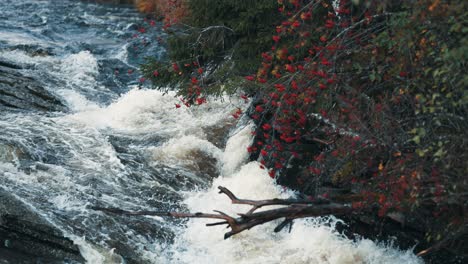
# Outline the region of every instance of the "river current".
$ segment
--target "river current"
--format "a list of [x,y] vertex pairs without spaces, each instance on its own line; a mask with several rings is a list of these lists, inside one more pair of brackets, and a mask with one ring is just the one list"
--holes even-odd
[[228,199],[217,192],[217,186],[224,185],[240,197],[252,199],[285,198],[295,194],[276,185],[257,162],[248,162],[247,147],[251,142],[253,126],[246,118],[235,122],[230,115],[238,107],[248,107],[245,103],[228,99],[213,101],[204,106],[191,108],[174,108],[179,101],[172,93],[166,94],[140,86],[138,79],[138,66],[146,55],[163,59],[165,52],[156,39],[165,35],[156,29],[141,37],[136,30],[143,19],[132,7],[90,4],[77,1],[57,0],[0,0],[0,61],[21,66],[20,73],[38,79],[45,88],[65,103],[66,111],[17,111],[1,110],[0,121],[0,188],[12,194],[62,232],[77,245],[87,263],[270,263],[423,263],[412,252],[398,250],[388,242],[375,242],[365,239],[350,241],[333,228],[339,220],[333,217],[297,220],[290,232],[273,233],[275,222],[259,226],[223,241],[224,226],[205,227],[206,220],[180,220],[156,217],[128,217],[103,214],[89,209],[93,205],[134,210],[198,211],[209,212],[215,209],[233,214],[247,210],[244,206],[233,206]]

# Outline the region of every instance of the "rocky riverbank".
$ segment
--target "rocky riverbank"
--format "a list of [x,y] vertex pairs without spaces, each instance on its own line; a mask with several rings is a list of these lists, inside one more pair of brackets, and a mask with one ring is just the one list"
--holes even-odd
[[29,77],[21,73],[23,66],[14,64],[6,61],[0,61],[0,110],[7,110],[40,111],[42,112],[47,111],[64,111],[66,108],[62,102],[54,95],[48,91],[41,85],[39,81],[31,77]]
[[[83,263],[84,259],[80,255],[78,247],[70,240],[64,237],[62,233],[41,216],[34,212],[29,206],[13,195],[0,188],[0,263],[61,263],[65,260],[69,263]],[[29,77],[22,73],[24,66],[0,60],[0,111],[37,111],[42,112],[65,111],[66,107],[56,96],[45,89],[36,78]],[[20,148],[10,145],[0,143],[0,161],[7,162],[13,162],[17,159],[21,159],[26,155]]]
[[34,212],[25,204],[16,197],[6,192],[0,187],[0,227],[0,263],[22,264],[37,263],[75,263],[84,263],[84,259],[81,256],[78,247],[70,240],[64,237],[63,233],[49,223],[46,219]]

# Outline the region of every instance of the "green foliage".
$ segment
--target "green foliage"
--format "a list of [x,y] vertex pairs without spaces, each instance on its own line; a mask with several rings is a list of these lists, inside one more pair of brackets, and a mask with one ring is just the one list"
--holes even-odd
[[[149,78],[157,88],[170,87],[177,88],[180,95],[188,98],[192,97],[190,80],[194,77],[203,83],[204,87],[198,96],[232,94],[243,82],[241,77],[254,72],[261,60],[260,53],[270,48],[272,43],[271,37],[273,30],[272,25],[278,23],[280,17],[276,11],[277,2],[269,0],[250,1],[244,0],[240,1],[218,0],[189,0],[187,4],[190,11],[190,16],[184,20],[187,24],[178,26],[169,37],[167,41],[169,56],[169,61],[163,62],[150,61],[142,67],[145,77]],[[177,63],[182,71],[176,72],[172,70],[172,63]],[[203,74],[196,73],[199,68],[203,69]],[[157,77],[152,73],[156,70],[160,73]]]
[[[187,20],[190,26],[179,28],[168,40],[170,62],[149,61],[142,68],[146,76],[160,89],[176,88],[181,96],[193,102],[208,95],[232,94],[240,85],[247,94],[257,92],[259,99],[250,116],[258,123],[258,134],[249,151],[259,153],[272,178],[287,174],[290,162],[305,164],[296,178],[298,189],[317,195],[323,183],[333,183],[339,188],[359,193],[362,199],[358,204],[378,209],[380,217],[395,211],[432,216],[424,224],[437,237],[436,233],[457,236],[466,230],[460,227],[460,219],[466,219],[467,165],[468,98],[466,64],[468,53],[466,2],[438,1],[363,1],[358,6],[345,1],[340,17],[335,16],[329,1],[262,1],[189,0],[191,15]],[[288,11],[279,14],[277,3]],[[320,143],[323,147],[315,147],[311,142]],[[252,81],[245,82],[246,74]]]
[[[196,54],[211,53],[210,55],[232,52],[232,58],[236,63],[235,69],[237,73],[248,74],[257,67],[260,60],[258,55],[262,52],[269,49],[272,43],[271,38],[273,30],[272,26],[279,22],[280,17],[276,11],[277,7],[276,1],[266,0],[251,1],[247,0],[233,1],[225,0],[190,0],[189,4],[192,14],[190,20],[190,24],[195,27],[201,29],[212,26],[226,26],[234,31],[234,39],[230,39],[228,35],[210,39],[216,41],[207,41],[211,45],[206,45]],[[220,38],[227,41],[223,50],[220,46],[215,49],[212,47],[213,42],[220,42]],[[216,58],[212,56],[205,56],[216,61],[223,58]],[[236,50],[230,50],[234,45]]]
[[[435,217],[425,223],[433,237],[452,237],[467,231],[460,226],[459,220],[467,216],[462,211],[466,207],[464,195],[468,186],[466,179],[468,154],[467,149],[468,113],[467,78],[468,41],[467,34],[468,28],[466,2],[436,1],[419,1],[411,3],[407,2],[401,10],[388,16],[385,29],[370,40],[373,53],[368,54],[371,61],[362,58],[363,53],[356,55],[355,68],[364,69],[369,65],[368,80],[372,82],[372,90],[381,87],[376,93],[365,92],[377,101],[382,98],[381,103],[390,107],[391,111],[384,114],[385,119],[377,120],[379,124],[393,124],[385,130],[399,130],[388,144],[388,150],[397,149],[406,153],[407,158],[400,162],[389,153],[384,176],[388,179],[393,175],[413,175],[408,186],[411,191],[402,192],[402,197],[406,196],[397,205],[402,208],[406,207],[420,213],[429,208]],[[375,133],[381,141],[388,132],[376,130]],[[399,164],[391,167],[392,162]],[[390,123],[393,118],[397,123]],[[394,192],[399,190],[389,189]],[[375,182],[381,184],[381,180]]]

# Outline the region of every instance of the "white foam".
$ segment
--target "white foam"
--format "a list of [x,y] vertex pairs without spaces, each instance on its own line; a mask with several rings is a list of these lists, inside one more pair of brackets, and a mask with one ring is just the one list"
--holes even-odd
[[98,74],[98,66],[97,59],[88,51],[82,51],[78,53],[70,55],[63,59],[62,64],[58,67],[60,67],[60,71],[68,81],[76,85],[84,86],[95,85],[95,79]]
[[100,108],[98,104],[89,100],[83,95],[77,92],[77,91],[66,89],[62,89],[57,91],[57,95],[58,94],[67,101],[69,107],[73,112],[77,112],[90,111],[97,110]]
[[84,51],[61,58],[50,56],[35,56],[24,51],[18,50],[0,51],[0,58],[12,62],[30,64],[34,65],[36,70],[40,70],[60,80],[64,80],[66,84],[58,89],[55,84],[48,88],[54,93],[58,94],[65,100],[72,111],[81,111],[94,109],[98,108],[96,103],[92,102],[84,97],[80,91],[92,91],[101,88],[96,81],[99,72],[97,59],[88,51]]
[[4,32],[0,31],[0,41],[5,42],[9,44],[16,45],[37,44],[44,44],[47,43],[43,41],[26,33],[12,32]]
[[164,96],[159,92],[151,90],[143,90],[133,89],[110,105],[96,110],[86,111],[71,116],[72,119],[100,129],[110,128],[131,133],[146,133],[150,131],[173,133],[177,134],[180,126],[177,122],[179,118],[186,120],[191,118],[189,111],[186,108],[176,109],[174,105],[178,101],[170,96]]
[[56,59],[50,56],[33,56],[24,51],[20,50],[2,50],[4,51],[0,51],[0,58],[13,62],[21,63],[34,64],[50,64],[55,63],[58,61]]
[[125,63],[128,63],[128,48],[130,44],[128,43],[127,43],[121,47],[115,55],[115,58]]
[[81,112],[73,115],[68,118],[100,129],[111,128],[122,132],[134,134],[148,133],[152,132],[162,136],[179,137],[185,135],[192,135],[203,139],[205,136],[203,128],[217,123],[229,116],[234,106],[217,102],[213,102],[210,106],[203,106],[191,108],[184,107],[176,108],[174,104],[181,104],[180,100],[174,97],[174,93],[165,94],[156,90],[138,89],[136,88],[123,95],[116,101],[108,106],[93,110]]
[[39,184],[45,182],[49,183],[49,189],[63,189],[74,188],[73,184],[70,180],[65,174],[65,170],[57,166],[48,165],[47,171],[39,170],[32,173],[26,173],[18,169],[14,164],[8,163],[4,163],[0,162],[0,168],[1,176],[5,179],[9,179],[14,180],[15,183],[19,184],[30,185]]
[[[173,245],[167,253],[169,257],[165,259],[165,263],[226,263],[259,264],[263,263],[322,264],[369,263],[375,264],[394,263],[422,263],[422,261],[409,251],[400,251],[385,245],[379,245],[369,240],[352,241],[337,232],[334,227],[339,220],[333,217],[328,218],[313,218],[296,220],[291,233],[284,232],[272,233],[278,221],[258,226],[223,241],[223,234],[228,230],[223,226],[206,227],[205,223],[214,221],[196,219],[188,222],[187,227],[180,230]],[[209,190],[186,193],[185,203],[191,212],[212,212],[212,210],[220,210],[233,216],[237,213],[245,212],[251,207],[243,205],[232,205],[227,197],[218,193],[217,186],[223,186],[228,188],[240,198],[253,199],[286,198],[294,194],[284,190],[273,182],[266,170],[262,170],[257,162],[250,162],[238,168],[240,163],[246,159],[245,148],[252,139],[251,133],[252,125],[248,125],[229,139],[223,158],[225,175],[221,176],[214,180],[212,186]]]
[[67,194],[62,194],[55,196],[48,200],[53,203],[57,209],[67,211],[79,211],[84,210],[85,206],[82,201],[79,200],[74,197]]
[[79,237],[74,235],[70,235],[67,237],[72,240],[75,245],[77,245],[80,251],[81,256],[85,259],[88,264],[102,264],[107,263],[112,264],[117,262],[108,262],[103,254],[102,254],[94,247],[86,241],[85,237]]
[[185,166],[192,167],[196,166],[194,159],[197,151],[200,151],[213,158],[218,161],[221,159],[222,151],[210,142],[206,140],[198,138],[192,135],[188,136],[184,136],[179,138],[173,138],[159,147],[151,148],[153,155],[155,163],[167,165],[175,165],[179,166],[181,165]]
[[246,152],[247,147],[251,145],[253,138],[251,134],[254,130],[255,127],[253,123],[250,123],[246,126],[236,130],[230,138],[226,144],[225,150],[222,157],[222,175],[230,175],[234,173],[239,167],[247,161],[249,155],[247,151]]

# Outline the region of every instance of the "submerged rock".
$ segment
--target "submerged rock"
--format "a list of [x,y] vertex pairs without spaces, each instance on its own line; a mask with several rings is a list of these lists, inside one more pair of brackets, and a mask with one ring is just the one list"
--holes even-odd
[[23,263],[27,264],[32,263],[84,263],[85,261],[81,256],[78,247],[70,240],[64,237],[61,231],[54,227],[42,217],[31,210],[28,206],[24,204],[12,195],[0,188],[0,263]]
[[6,162],[10,163],[15,161],[19,159],[26,158],[27,154],[25,153],[19,148],[9,144],[7,144],[0,142],[0,162]]
[[63,111],[66,109],[63,103],[54,95],[41,86],[38,80],[25,76],[20,72],[21,66],[12,64],[7,62],[0,62],[0,110],[5,109],[16,110],[39,111]]

